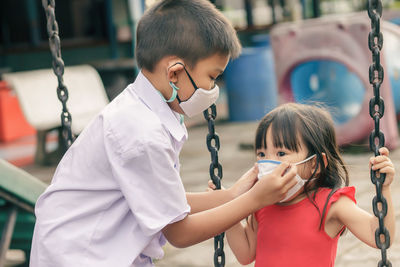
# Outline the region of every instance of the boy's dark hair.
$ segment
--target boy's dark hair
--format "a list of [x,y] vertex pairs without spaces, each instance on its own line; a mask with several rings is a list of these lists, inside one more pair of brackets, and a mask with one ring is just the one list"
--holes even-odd
[[157,3],[146,11],[140,20],[137,28],[136,59],[139,67],[152,71],[157,63],[165,56],[174,55],[183,59],[190,67],[194,67],[198,61],[213,55],[217,53],[235,58],[240,54],[241,46],[234,29],[227,19],[207,0],[165,0]]
[[[310,197],[309,191],[323,187],[331,188],[332,190],[328,196],[321,215],[320,228],[324,219],[328,201],[335,191],[345,185],[346,187],[349,183],[348,173],[340,154],[336,139],[334,124],[330,114],[324,109],[315,105],[310,105],[291,103],[287,103],[273,110],[262,118],[256,131],[255,146],[256,151],[262,147],[266,148],[266,133],[270,127],[273,140],[274,147],[284,147],[292,151],[299,151],[300,147],[300,140],[302,140],[306,147],[310,156],[315,154],[317,160],[316,169],[311,178],[317,178],[313,188],[310,188],[309,179],[305,184],[304,189],[306,194],[320,213],[321,213],[315,202],[315,193]],[[322,153],[325,153],[328,164],[325,166],[323,159]],[[315,177],[317,169],[320,168],[319,176]]]

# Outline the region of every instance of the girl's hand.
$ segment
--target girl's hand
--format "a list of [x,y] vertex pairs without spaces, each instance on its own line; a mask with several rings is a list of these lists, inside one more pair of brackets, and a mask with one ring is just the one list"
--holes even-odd
[[[212,180],[210,179],[208,182],[208,186],[207,190],[208,192],[216,190],[216,187]],[[225,190],[225,189],[221,184],[221,190]]]
[[379,170],[379,173],[383,173],[386,174],[385,182],[384,182],[383,186],[390,186],[394,179],[395,170],[393,164],[389,158],[389,150],[385,147],[383,147],[379,149],[380,155],[376,157],[371,157],[370,159],[369,166],[373,171]]

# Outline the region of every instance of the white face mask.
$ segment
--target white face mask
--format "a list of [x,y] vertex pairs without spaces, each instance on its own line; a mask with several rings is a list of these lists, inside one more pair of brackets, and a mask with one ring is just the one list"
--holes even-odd
[[[208,108],[215,103],[219,96],[219,88],[216,84],[211,90],[207,90],[202,88],[197,87],[197,86],[188,72],[185,67],[184,69],[190,80],[195,90],[193,94],[186,100],[182,101],[177,94],[177,92],[179,89],[173,82],[168,82],[172,89],[172,94],[171,98],[167,100],[163,97],[164,101],[168,102],[172,102],[177,98],[180,106],[184,112],[188,117],[192,117],[202,112]],[[179,62],[175,64],[180,64],[183,66],[183,64]]]
[[206,90],[201,88],[197,88],[190,98],[186,100],[179,103],[180,106],[184,112],[188,117],[192,117],[198,114],[199,114],[215,103],[219,95],[219,89],[218,85],[215,85],[213,89],[209,90]]
[[[259,160],[258,162],[257,160],[259,170],[258,179],[262,178],[262,176],[269,174],[275,170],[281,163],[280,161],[270,160]],[[302,179],[297,173],[295,177],[295,178],[297,182],[287,193],[285,198],[284,199],[280,201],[280,203],[288,200],[300,190],[304,185],[307,181],[307,179]],[[294,164],[292,165],[299,165],[304,163],[315,157],[316,155],[314,154],[304,160]]]

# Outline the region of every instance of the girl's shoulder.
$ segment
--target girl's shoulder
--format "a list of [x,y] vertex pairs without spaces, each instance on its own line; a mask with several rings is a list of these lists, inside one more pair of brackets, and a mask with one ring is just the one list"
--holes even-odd
[[337,201],[342,197],[347,197],[356,203],[355,194],[355,187],[351,186],[346,186],[348,187],[337,188],[339,189],[324,188],[320,188],[317,192],[315,198],[316,202],[321,205],[325,206],[326,205],[328,210],[333,203]]
[[325,225],[325,222],[328,216],[328,214],[332,215],[332,213],[330,213],[331,207],[334,203],[341,199],[341,198],[346,197],[352,201],[352,202],[357,203],[355,197],[355,187],[351,186],[349,187],[344,187],[336,189],[326,188],[322,188],[317,192],[316,196],[316,200],[317,204],[319,207],[320,211],[324,211],[322,221],[322,225]]

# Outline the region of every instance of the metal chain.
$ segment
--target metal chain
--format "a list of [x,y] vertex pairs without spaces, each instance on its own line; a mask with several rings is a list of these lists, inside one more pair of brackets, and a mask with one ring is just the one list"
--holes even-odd
[[[380,96],[380,89],[384,76],[384,71],[382,66],[380,63],[380,54],[383,44],[383,36],[380,30],[380,20],[382,16],[382,0],[368,0],[368,15],[371,20],[371,31],[368,37],[368,44],[372,54],[372,64],[369,68],[369,81],[373,88],[374,96],[369,103],[369,112],[371,117],[374,121],[374,129],[371,133],[369,139],[370,149],[374,152],[375,156],[379,156],[379,149],[384,146],[385,140],[384,134],[380,129],[380,120],[384,114],[384,100]],[[382,194],[382,187],[385,181],[386,175],[370,169],[371,179],[376,188],[376,196],[372,199],[373,211],[379,222],[379,227],[375,232],[375,241],[377,246],[381,251],[381,259],[378,264],[379,267],[387,267],[392,266],[391,262],[387,259],[387,250],[390,245],[390,237],[389,232],[384,225],[384,219],[387,213],[387,202],[385,198]]]
[[[221,189],[221,180],[223,175],[222,170],[222,165],[218,161],[218,153],[220,146],[220,142],[218,134],[215,131],[215,126],[214,122],[216,118],[217,114],[216,109],[216,104],[212,104],[208,109],[203,112],[203,114],[208,123],[208,128],[209,132],[207,135],[206,141],[207,147],[211,155],[211,162],[209,172],[211,179],[216,187],[216,191],[217,190]],[[222,233],[214,238],[214,247],[215,251],[214,256],[214,266],[219,267],[225,266],[224,240],[224,233]]]
[[61,56],[61,47],[59,35],[58,24],[55,17],[55,0],[42,0],[42,4],[46,14],[47,22],[47,30],[49,38],[49,44],[52,56],[52,62],[53,70],[58,80],[57,94],[58,98],[62,104],[61,122],[62,124],[62,134],[66,148],[67,148],[74,142],[74,137],[71,130],[72,118],[70,113],[67,108],[68,92],[67,88],[63,81],[64,67],[64,63]]

